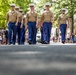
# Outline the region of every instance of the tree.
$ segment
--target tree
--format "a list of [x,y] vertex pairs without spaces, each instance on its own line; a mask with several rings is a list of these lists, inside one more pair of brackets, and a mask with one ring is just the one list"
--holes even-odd
[[6,18],[6,13],[9,11],[10,7],[10,3],[14,3],[19,6],[20,6],[21,10],[22,8],[25,13],[29,10],[27,10],[29,3],[31,3],[31,0],[0,0],[0,28],[6,28],[5,22]]
[[[57,19],[59,15],[61,13],[61,8],[66,8],[68,10],[68,14],[69,16],[72,19],[72,25],[71,25],[71,29],[73,34],[73,29],[74,29],[74,19],[73,16],[76,13],[76,0],[40,0],[39,4],[38,5],[39,5],[38,7],[40,8],[44,6],[45,3],[50,2],[51,8],[53,13],[54,13],[55,16],[55,23],[54,24],[55,27],[57,25]],[[43,9],[43,8],[42,8]],[[41,9],[40,10],[41,10]]]

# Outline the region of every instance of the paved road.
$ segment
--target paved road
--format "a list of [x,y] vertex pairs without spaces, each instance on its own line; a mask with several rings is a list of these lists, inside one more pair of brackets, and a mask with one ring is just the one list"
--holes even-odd
[[57,45],[42,45],[38,44],[40,45],[34,45],[16,46],[18,45],[14,46],[0,46],[0,75],[76,75],[76,45],[70,45],[72,44],[68,45],[69,44],[63,45],[58,44],[60,45],[55,44]]

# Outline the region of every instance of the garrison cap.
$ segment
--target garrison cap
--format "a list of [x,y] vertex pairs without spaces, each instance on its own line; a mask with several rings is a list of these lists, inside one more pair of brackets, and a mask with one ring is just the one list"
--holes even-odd
[[20,8],[19,12],[23,12],[22,8],[21,10]]
[[46,3],[45,6],[50,6],[50,3]]
[[15,9],[19,9],[19,6],[16,6]]
[[30,4],[28,5],[30,6],[36,6],[32,3]]
[[13,5],[15,8],[15,4],[10,4],[11,8]]
[[65,11],[66,11],[66,8],[63,8],[60,10]]

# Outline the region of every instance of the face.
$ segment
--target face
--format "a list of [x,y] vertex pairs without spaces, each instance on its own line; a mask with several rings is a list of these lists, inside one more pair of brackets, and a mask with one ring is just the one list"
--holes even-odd
[[21,14],[24,12],[20,11]]
[[33,10],[34,10],[34,6],[30,6],[30,9]]
[[11,10],[14,10],[15,8],[15,6],[11,6]]
[[17,11],[19,11],[19,8],[14,9]]
[[65,10],[62,10],[62,14],[65,14]]
[[48,5],[46,5],[46,10],[49,10],[50,6]]

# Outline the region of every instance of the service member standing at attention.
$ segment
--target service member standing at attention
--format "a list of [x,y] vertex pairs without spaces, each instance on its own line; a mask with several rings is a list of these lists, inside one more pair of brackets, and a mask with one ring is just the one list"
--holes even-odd
[[[11,4],[10,7],[11,5],[11,9],[7,14],[6,19],[6,23],[8,26],[8,42],[10,46],[11,42],[11,41],[13,42],[11,43],[15,45],[16,41],[16,34],[18,22],[18,18],[17,11],[15,9],[15,4]],[[12,38],[12,31],[13,33],[13,41]]]
[[18,41],[19,46],[20,44],[21,32],[21,27],[20,29],[21,25],[23,25],[23,17],[22,12],[24,11],[20,10],[19,12],[19,7],[17,6],[16,5],[15,9],[18,13],[18,22],[17,29]]
[[34,8],[34,4],[30,4],[30,10],[26,15],[26,28],[28,24],[28,30],[29,34],[28,35],[28,43],[31,44],[36,44],[36,29],[38,26],[38,17],[37,12],[35,12]]
[[52,26],[53,20],[54,22],[53,14],[50,10],[50,4],[48,3],[45,5],[46,9],[43,13],[41,17],[41,25],[40,23],[41,27],[43,24],[43,43],[45,44],[49,44],[50,42],[50,37]]
[[[69,28],[69,19],[66,13],[65,14],[66,10],[65,8],[62,8],[62,14],[59,15],[58,22],[58,26],[60,29],[61,30],[62,42],[64,45],[66,38],[66,30],[68,26]],[[68,25],[67,23],[68,21]]]

